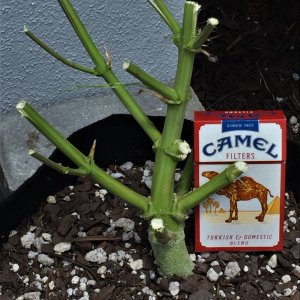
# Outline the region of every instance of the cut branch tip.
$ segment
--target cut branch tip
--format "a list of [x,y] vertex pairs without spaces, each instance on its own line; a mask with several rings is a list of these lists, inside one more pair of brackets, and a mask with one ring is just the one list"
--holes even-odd
[[123,70],[127,70],[129,68],[130,62],[131,61],[125,61],[123,64]]
[[213,26],[217,26],[219,24],[219,20],[215,18],[210,18],[207,20],[207,24],[208,23]]
[[32,149],[31,148],[28,152],[29,155],[31,156],[35,154],[37,152]]
[[23,31],[25,33],[29,32],[29,30],[27,26],[25,25],[24,24]]
[[248,166],[247,163],[240,161],[239,161],[235,163],[235,167],[240,171],[242,172],[246,172],[248,170]]
[[186,4],[194,6],[195,11],[199,11],[201,9],[201,5],[198,4],[198,3],[191,1],[186,1]]

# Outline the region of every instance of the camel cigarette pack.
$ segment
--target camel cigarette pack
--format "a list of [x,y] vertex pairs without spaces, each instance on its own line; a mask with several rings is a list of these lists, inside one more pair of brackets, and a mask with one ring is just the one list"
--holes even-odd
[[228,165],[238,161],[245,161],[248,165],[248,170],[236,181],[212,195],[195,208],[195,247],[196,251],[277,251],[283,249],[283,222],[286,146],[286,120],[282,111],[211,111],[209,112],[195,112],[194,126],[195,186],[201,186],[225,169]]

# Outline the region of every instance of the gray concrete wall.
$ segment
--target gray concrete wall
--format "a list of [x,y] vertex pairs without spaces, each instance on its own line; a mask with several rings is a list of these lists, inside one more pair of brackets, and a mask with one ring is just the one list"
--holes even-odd
[[[22,33],[24,24],[49,46],[66,58],[86,66],[92,66],[89,58],[63,13],[58,2],[54,0],[48,1],[1,0],[0,37],[1,68],[0,73],[0,112],[4,113],[14,110],[16,103],[24,99],[28,100],[34,107],[39,107],[76,98],[97,95],[108,92],[108,90],[101,89],[74,89],[75,85],[97,84],[103,81],[90,75],[71,69],[54,59]],[[113,59],[113,69],[123,82],[132,82],[136,80],[122,70],[122,64],[125,59],[131,60],[159,79],[169,81],[174,77],[176,58],[176,48],[170,41],[171,35],[168,29],[146,0],[133,1],[129,0],[73,0],[72,2],[79,15],[99,48],[104,54],[105,48],[109,50]],[[165,2],[178,19],[180,19],[184,0],[177,1],[167,0]]]

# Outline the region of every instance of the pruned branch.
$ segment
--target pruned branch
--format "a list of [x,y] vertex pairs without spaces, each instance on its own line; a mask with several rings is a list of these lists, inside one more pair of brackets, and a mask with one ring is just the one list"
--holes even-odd
[[247,164],[243,162],[237,162],[232,164],[224,170],[219,174],[206,183],[180,198],[178,201],[178,211],[184,213],[189,209],[194,207],[198,204],[206,199],[217,191],[225,187],[236,180],[243,172],[247,171]]
[[89,174],[89,170],[85,170],[82,168],[76,168],[78,169],[71,168],[64,166],[63,167],[61,163],[57,163],[44,156],[37,152],[33,150],[29,150],[28,154],[36,159],[40,161],[44,164],[59,172],[63,174],[69,175],[80,176],[86,176]]
[[[129,188],[119,181],[113,178],[100,168],[88,157],[87,157],[74,146],[65,138],[50,124],[29,105],[26,101],[19,102],[16,107],[23,117],[24,117],[40,132],[76,165],[82,170],[86,170],[91,177],[97,182],[129,204],[133,205],[144,213],[148,210],[148,199],[144,196],[143,196]],[[50,161],[51,167],[58,168],[58,164]],[[90,154],[94,151],[92,150]]]
[[176,91],[172,88],[162,83],[151,76],[144,71],[133,63],[131,62],[124,62],[123,67],[123,69],[138,79],[148,87],[150,88],[164,97],[165,99],[175,101],[173,102],[177,102],[179,101],[179,97]]
[[85,67],[73,62],[68,60],[61,56],[56,52],[48,46],[43,42],[36,36],[25,26],[24,27],[24,33],[32,40],[43,49],[59,61],[68,66],[74,69],[87,73],[92,74],[97,76],[97,75],[94,69],[89,68]]
[[160,16],[164,21],[173,33],[175,36],[180,34],[180,27],[178,23],[169,10],[164,3],[164,1],[162,0],[148,0],[148,1],[150,4]]

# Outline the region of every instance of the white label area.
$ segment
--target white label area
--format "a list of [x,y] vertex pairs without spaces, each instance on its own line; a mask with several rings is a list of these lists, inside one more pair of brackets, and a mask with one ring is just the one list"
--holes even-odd
[[282,130],[279,124],[273,123],[259,123],[258,127],[259,131],[241,130],[234,130],[222,132],[222,124],[206,124],[200,127],[199,134],[199,162],[214,162],[237,161],[282,161]]
[[[250,164],[248,171],[240,177],[239,190],[237,193],[232,193],[234,186],[230,185],[210,197],[199,205],[199,212],[200,228],[199,232],[201,245],[205,247],[270,247],[275,246],[279,243],[281,195],[280,191],[281,183],[281,164]],[[225,164],[201,164],[199,167],[199,182],[201,186],[210,179],[206,178],[219,173],[228,166]]]

